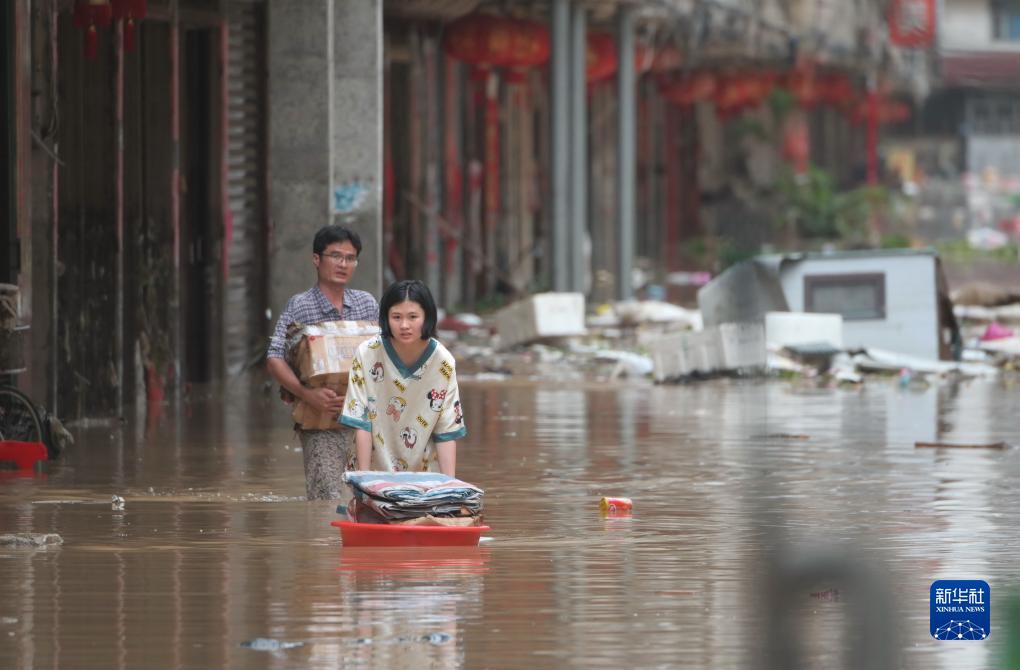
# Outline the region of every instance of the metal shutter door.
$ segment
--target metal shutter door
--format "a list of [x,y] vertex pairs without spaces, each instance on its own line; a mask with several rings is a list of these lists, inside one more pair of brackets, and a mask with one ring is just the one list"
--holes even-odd
[[237,375],[258,360],[267,345],[266,299],[266,192],[265,95],[266,87],[264,2],[258,1],[235,1],[228,4],[227,123],[227,203],[232,224],[227,227],[229,239],[225,240],[228,255],[226,271],[224,322],[224,360],[228,376]]

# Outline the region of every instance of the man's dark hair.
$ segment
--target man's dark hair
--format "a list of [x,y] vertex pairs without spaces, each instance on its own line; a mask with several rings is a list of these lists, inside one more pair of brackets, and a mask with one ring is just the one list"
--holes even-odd
[[362,249],[362,244],[359,236],[356,232],[337,224],[328,224],[319,229],[314,238],[313,243],[313,253],[318,255],[322,254],[326,247],[333,243],[349,241],[354,247],[358,256]]
[[393,306],[405,301],[412,301],[421,306],[424,312],[424,321],[421,334],[421,339],[426,341],[435,335],[437,320],[437,309],[432,294],[426,285],[419,280],[403,280],[390,285],[386,290],[380,302],[379,323],[383,337],[392,338],[388,320],[388,313]]

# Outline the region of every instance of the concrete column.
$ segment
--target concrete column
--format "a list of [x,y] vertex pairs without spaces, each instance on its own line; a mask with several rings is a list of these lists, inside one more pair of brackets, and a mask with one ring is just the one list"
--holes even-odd
[[571,144],[569,83],[570,79],[571,33],[570,0],[553,0],[551,22],[552,27],[551,62],[552,77],[550,94],[552,106],[552,253],[551,268],[552,288],[556,291],[568,291],[571,283],[570,265],[571,261],[570,242],[570,148]]
[[589,273],[588,262],[591,253],[587,252],[588,210],[588,177],[589,173],[587,143],[588,136],[586,58],[587,54],[587,16],[583,6],[575,5],[573,9],[571,31],[571,56],[570,89],[572,143],[570,232],[568,243],[570,255],[570,273],[569,290],[587,293],[586,280]]
[[636,156],[636,128],[635,124],[636,108],[636,82],[634,58],[635,48],[633,7],[621,6],[618,11],[617,20],[618,68],[617,75],[618,93],[617,210],[617,257],[616,290],[618,300],[629,300],[634,296],[631,278],[634,253],[635,220]]
[[315,230],[328,223],[340,223],[357,231],[364,245],[353,286],[380,295],[382,284],[381,184],[382,180],[382,0],[274,0],[268,4],[270,231],[269,266],[269,302],[276,315],[291,295],[309,288],[315,277],[311,262],[311,245]]

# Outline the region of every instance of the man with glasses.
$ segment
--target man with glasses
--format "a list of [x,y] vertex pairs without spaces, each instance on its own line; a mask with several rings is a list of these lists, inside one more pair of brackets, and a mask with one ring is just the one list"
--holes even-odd
[[[317,272],[317,283],[309,290],[291,297],[277,322],[267,353],[267,368],[272,377],[288,392],[320,413],[339,414],[343,408],[344,397],[331,389],[305,387],[285,359],[288,327],[293,323],[308,325],[329,321],[348,320],[378,321],[379,305],[369,292],[346,288],[357,267],[362,244],[357,233],[339,225],[326,225],[317,232],[313,241],[312,262]],[[308,500],[341,498],[342,488],[341,476],[354,456],[354,430],[337,424],[336,429],[322,430],[296,429],[302,446]]]

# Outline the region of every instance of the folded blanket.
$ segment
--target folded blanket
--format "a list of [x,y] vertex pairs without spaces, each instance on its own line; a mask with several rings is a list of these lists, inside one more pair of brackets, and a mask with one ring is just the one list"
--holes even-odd
[[481,512],[484,491],[476,486],[439,473],[353,471],[343,474],[344,482],[350,486],[356,500],[370,508],[386,519],[393,520],[430,516],[475,516]]

